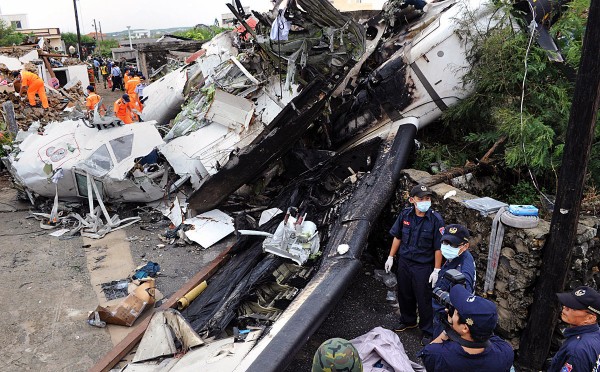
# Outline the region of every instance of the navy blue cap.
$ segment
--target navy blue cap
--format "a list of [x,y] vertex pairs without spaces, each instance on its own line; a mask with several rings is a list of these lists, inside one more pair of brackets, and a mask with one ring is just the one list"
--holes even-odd
[[474,295],[462,286],[456,285],[450,289],[450,299],[452,304],[459,314],[465,321],[472,336],[486,339],[492,336],[498,320],[497,309],[494,303],[479,296]]
[[130,98],[128,94],[124,94],[122,97],[122,99],[126,102],[130,102]]
[[570,292],[562,293],[558,293],[557,296],[561,304],[575,310],[589,310],[600,317],[600,294],[592,288],[587,286],[581,286]]
[[445,226],[444,231],[441,238],[441,241],[447,241],[454,245],[458,246],[469,242],[470,233],[467,228],[462,225],[458,224],[452,224]]
[[423,185],[415,185],[411,190],[409,194],[410,197],[415,197],[413,196],[422,197],[426,195],[433,195],[433,193],[427,186]]
[[94,91],[94,87],[91,85],[89,85],[86,89],[92,92]]

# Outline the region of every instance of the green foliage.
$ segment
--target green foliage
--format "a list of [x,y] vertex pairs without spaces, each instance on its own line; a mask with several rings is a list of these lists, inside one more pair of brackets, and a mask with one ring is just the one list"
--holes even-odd
[[113,39],[109,39],[102,41],[98,41],[98,48],[96,49],[96,53],[100,52],[99,53],[101,56],[110,58],[112,55],[111,48],[117,48],[119,47],[119,43],[117,40]]
[[512,186],[506,200],[508,204],[525,205],[539,205],[540,203],[537,190],[535,188],[530,182],[524,180],[520,180],[516,185]]
[[195,40],[210,40],[216,35],[224,31],[228,30],[228,28],[224,28],[217,26],[208,26],[200,25],[202,26],[197,26],[184,31],[175,32],[174,35],[189,38]]
[[0,157],[2,157],[7,156],[10,151],[4,148],[4,146],[8,146],[12,144],[12,140],[9,135],[8,132],[0,132]]
[[[64,42],[66,47],[67,48],[72,45],[76,47],[77,45],[77,33],[66,32],[61,34],[61,38]],[[81,35],[81,43],[95,43],[95,39],[86,35]]]
[[429,171],[432,163],[437,163],[446,167],[455,167],[464,165],[467,160],[467,156],[463,149],[455,145],[434,143],[429,142],[428,144],[417,151],[413,166],[414,168]]
[[563,14],[553,27],[552,34],[558,42],[558,45],[567,63],[574,68],[578,67],[580,61],[583,37],[589,9],[590,0],[573,0],[564,5],[570,10]]
[[[530,170],[548,186],[553,189],[563,149],[575,83],[574,79],[580,58],[582,42],[590,0],[573,0],[559,21],[550,30],[557,38],[566,63],[562,64],[549,61],[547,52],[531,41],[526,28],[521,25],[522,31],[514,28],[520,22],[520,18],[509,16],[502,20],[498,26],[483,33],[472,29],[472,24],[466,20],[461,35],[474,44],[468,57],[472,67],[463,84],[474,87],[475,93],[443,113],[445,125],[462,128],[470,133],[465,139],[486,149],[501,136],[507,136],[505,147],[505,165],[517,171]],[[591,162],[590,174],[597,175],[600,182],[600,146],[595,146],[591,153],[597,155],[598,162]],[[600,140],[598,130],[595,139]]]
[[26,36],[22,34],[15,31],[15,28],[6,22],[0,19],[0,46],[5,46],[20,45]]

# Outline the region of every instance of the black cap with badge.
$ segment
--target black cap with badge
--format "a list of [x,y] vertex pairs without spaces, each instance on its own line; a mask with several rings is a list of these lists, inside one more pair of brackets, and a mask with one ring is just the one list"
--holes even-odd
[[427,195],[433,195],[433,193],[427,186],[423,185],[415,185],[411,190],[409,196],[412,197],[416,196],[420,198]]
[[557,296],[561,304],[575,310],[588,310],[595,314],[600,320],[600,293],[588,286],[581,286],[572,291],[573,292],[558,293]]

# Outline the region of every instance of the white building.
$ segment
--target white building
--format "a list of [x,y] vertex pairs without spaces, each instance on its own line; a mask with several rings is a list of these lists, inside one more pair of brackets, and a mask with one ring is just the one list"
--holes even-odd
[[0,19],[6,23],[6,24],[14,26],[17,30],[21,29],[25,29],[29,28],[29,26],[27,14],[11,14],[13,15],[5,14],[0,14]]
[[144,38],[150,38],[151,36],[151,31],[149,30],[132,30],[131,33],[133,38],[139,39]]

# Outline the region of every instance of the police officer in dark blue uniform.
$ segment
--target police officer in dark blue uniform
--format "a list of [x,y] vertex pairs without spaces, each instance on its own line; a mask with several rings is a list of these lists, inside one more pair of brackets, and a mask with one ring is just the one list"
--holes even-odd
[[600,314],[600,294],[591,287],[583,286],[576,288],[573,292],[561,293],[557,294],[559,301],[562,305],[561,319],[571,326],[563,331],[566,339],[554,357],[548,371],[573,372],[586,371],[600,371],[600,329],[598,325],[598,321]]
[[388,258],[385,264],[386,273],[392,269],[393,259],[398,252],[398,267],[397,271],[398,287],[398,300],[401,314],[400,323],[396,331],[403,331],[417,326],[417,306],[419,314],[419,320],[418,325],[422,332],[422,345],[430,342],[433,330],[432,289],[437,281],[442,261],[442,255],[440,251],[440,240],[443,230],[444,222],[440,214],[430,209],[432,191],[424,185],[417,185],[411,189],[409,201],[412,205],[401,212],[389,233],[394,237]]
[[[467,227],[457,224],[446,225],[441,240],[441,252],[446,261],[441,268],[436,286],[442,290],[448,292],[451,288],[453,284],[448,279],[444,278],[444,274],[450,269],[454,269],[462,273],[465,278],[464,286],[470,293],[474,293],[476,278],[476,269],[474,260],[469,250],[469,239],[470,235]],[[434,313],[433,328],[434,326],[433,338],[436,338],[443,330],[443,326],[441,319],[447,316],[444,306],[433,298],[432,305]]]
[[492,302],[475,295],[460,285],[454,285],[450,291],[450,300],[453,306],[452,313],[447,316],[448,326],[436,339],[422,349],[419,356],[428,372],[441,371],[445,372],[464,371],[506,372],[511,370],[514,357],[514,353],[510,344],[493,334],[498,319],[496,305]]

